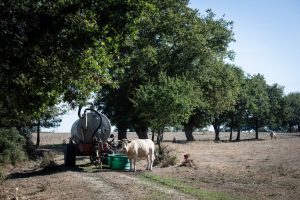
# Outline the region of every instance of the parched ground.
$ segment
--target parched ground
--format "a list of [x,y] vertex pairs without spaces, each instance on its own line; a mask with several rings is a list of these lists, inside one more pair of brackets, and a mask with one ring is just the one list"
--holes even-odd
[[[267,133],[260,134],[260,140],[252,140],[254,133],[242,133],[241,142],[228,142],[228,133],[221,133],[222,142],[213,142],[213,133],[207,133],[196,132],[195,137],[196,141],[187,143],[183,133],[165,133],[165,144],[179,160],[175,166],[163,168],[156,166],[151,174],[166,179],[178,180],[184,184],[200,190],[215,191],[227,193],[238,199],[300,199],[300,134],[277,134],[278,140],[271,140]],[[16,196],[20,199],[145,199],[198,199],[191,194],[186,194],[179,190],[142,178],[143,174],[147,173],[144,169],[145,161],[141,160],[138,164],[138,173],[115,171],[108,169],[100,169],[90,164],[87,158],[78,158],[76,167],[68,168],[63,165],[63,156],[61,150],[63,141],[68,139],[69,133],[42,133],[40,151],[50,151],[55,153],[55,163],[44,168],[40,166],[41,160],[30,162],[8,169],[9,175],[0,185],[0,199],[11,199]],[[180,167],[185,153],[189,153],[192,160],[192,167]],[[137,136],[133,133],[128,133],[128,137],[132,139]]]

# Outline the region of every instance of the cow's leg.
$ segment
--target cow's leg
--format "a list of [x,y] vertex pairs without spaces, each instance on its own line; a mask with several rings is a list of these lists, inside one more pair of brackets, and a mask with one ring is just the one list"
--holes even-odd
[[132,159],[129,159],[130,165],[130,170],[128,171],[133,171],[132,166]]
[[150,155],[147,155],[147,165],[146,170],[150,170]]
[[154,155],[155,154],[151,154],[150,157],[150,170],[154,169],[153,168],[154,156]]
[[134,162],[133,165],[134,169],[133,170],[135,173],[136,169],[136,158],[134,158],[133,161]]

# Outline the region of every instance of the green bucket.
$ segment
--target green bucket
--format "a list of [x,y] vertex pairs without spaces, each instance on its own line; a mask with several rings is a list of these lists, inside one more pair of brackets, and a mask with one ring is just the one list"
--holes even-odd
[[130,165],[127,155],[121,154],[111,154],[109,155],[108,156],[108,163],[110,168],[116,170],[130,170]]

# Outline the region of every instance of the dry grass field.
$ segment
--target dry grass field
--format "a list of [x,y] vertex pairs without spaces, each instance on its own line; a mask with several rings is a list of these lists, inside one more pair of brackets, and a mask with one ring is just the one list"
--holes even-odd
[[[42,133],[40,151],[52,152],[55,164],[45,168],[41,167],[41,159],[8,169],[8,177],[0,186],[0,199],[12,199],[15,195],[17,186],[17,196],[21,199],[129,199],[226,199],[229,194],[228,199],[299,199],[300,195],[300,133],[291,134],[277,133],[277,140],[271,140],[268,133],[259,133],[260,140],[253,140],[255,133],[242,133],[240,142],[228,142],[229,133],[221,133],[221,142],[213,142],[214,134],[210,132],[194,132],[196,142],[186,142],[184,132],[173,133],[167,132],[164,138],[164,143],[177,158],[177,165],[163,168],[155,166],[153,172],[146,173],[144,167],[145,160],[138,161],[138,172],[122,172],[96,168],[90,165],[88,159],[77,158],[77,168],[67,168],[63,166],[62,141],[68,141],[69,133]],[[162,184],[163,181],[150,181],[144,178],[146,174],[156,177],[162,180],[170,180],[183,186],[171,186],[167,184]],[[189,153],[192,160],[192,167],[180,166],[184,159],[182,155]],[[224,194],[225,196],[196,196],[198,190]],[[128,139],[136,139],[136,133],[128,133]],[[192,192],[181,188],[192,188]]]

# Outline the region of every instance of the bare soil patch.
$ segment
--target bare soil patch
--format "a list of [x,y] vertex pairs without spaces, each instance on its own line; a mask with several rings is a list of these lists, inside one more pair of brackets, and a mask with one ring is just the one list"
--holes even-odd
[[[184,133],[166,133],[164,144],[173,149],[178,158],[178,165],[165,168],[155,167],[152,173],[161,177],[176,179],[196,188],[229,193],[240,199],[299,199],[300,193],[300,134],[278,134],[278,140],[271,140],[267,133],[260,134],[260,140],[253,140],[255,133],[242,133],[242,142],[228,142],[229,133],[221,133],[222,142],[213,142],[214,134],[209,132],[196,132],[195,137],[196,141],[186,143]],[[39,167],[40,160],[33,162],[28,162],[8,170],[8,178],[0,184],[0,199],[12,199],[17,191],[19,199],[140,199],[195,199],[195,197],[183,193],[174,189],[143,180],[138,177],[145,172],[145,160],[138,161],[138,173],[114,171],[107,169],[100,170],[90,165],[88,159],[78,158],[77,167],[69,168],[63,166],[62,145],[64,140],[68,139],[70,133],[42,133],[40,151],[51,151],[56,153],[55,161],[57,165],[44,168]],[[179,167],[180,163],[184,160],[183,154],[189,153],[194,163],[193,167]],[[128,137],[132,139],[137,137],[135,133],[128,133]],[[173,142],[175,136],[177,143]]]

